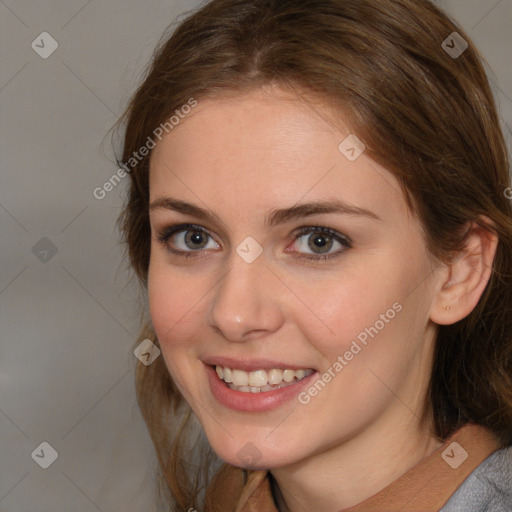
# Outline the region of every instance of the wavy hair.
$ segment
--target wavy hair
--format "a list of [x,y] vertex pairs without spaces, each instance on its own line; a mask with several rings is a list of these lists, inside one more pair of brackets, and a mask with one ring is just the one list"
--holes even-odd
[[[189,101],[240,93],[273,83],[309,97],[319,97],[347,122],[353,132],[365,143],[367,155],[387,168],[399,181],[411,211],[420,219],[428,252],[438,261],[447,262],[465,246],[465,226],[472,221],[495,233],[499,240],[490,280],[477,306],[466,318],[452,325],[439,325],[430,384],[425,401],[425,414],[433,417],[434,434],[443,440],[468,421],[489,427],[504,445],[512,444],[512,210],[505,192],[510,185],[508,156],[493,96],[479,53],[465,32],[429,0],[214,0],[188,15],[159,45],[142,82],[120,120],[125,129],[122,161],[131,162],[129,194],[118,221],[130,264],[142,287],[146,291],[150,257],[149,190],[149,162],[151,154],[132,162],[133,155],[154,136],[154,130]],[[137,398],[157,453],[167,502],[177,510],[199,509],[199,492],[211,479],[215,456],[207,445],[191,462],[194,417],[168,372],[162,357],[149,366],[138,364],[136,375]],[[455,59],[442,46],[456,31],[470,46]],[[146,337],[159,344],[148,314],[142,314],[143,327],[135,345]]]

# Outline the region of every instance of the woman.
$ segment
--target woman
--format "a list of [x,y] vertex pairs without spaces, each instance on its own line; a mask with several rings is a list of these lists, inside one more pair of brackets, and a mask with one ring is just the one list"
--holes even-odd
[[149,339],[163,355],[137,368],[138,400],[158,454],[169,506],[176,510],[272,511],[509,510],[512,427],[512,211],[505,192],[509,186],[507,155],[492,95],[477,52],[465,33],[427,0],[214,0],[187,18],[158,50],[147,76],[127,108],[123,166],[130,171],[131,189],[121,220],[132,266],[148,295],[149,317],[136,344]]

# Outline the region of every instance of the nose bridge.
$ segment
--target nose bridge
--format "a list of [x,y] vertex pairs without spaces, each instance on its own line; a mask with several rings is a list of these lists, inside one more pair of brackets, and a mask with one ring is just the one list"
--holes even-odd
[[230,255],[228,270],[215,289],[209,309],[208,318],[208,323],[223,333],[226,338],[232,341],[244,341],[250,333],[257,331],[263,332],[277,330],[282,320],[282,313],[276,294],[271,293],[274,288],[269,283],[269,278],[271,274],[266,267],[266,262],[262,253],[254,259],[244,257],[254,249],[243,243]]

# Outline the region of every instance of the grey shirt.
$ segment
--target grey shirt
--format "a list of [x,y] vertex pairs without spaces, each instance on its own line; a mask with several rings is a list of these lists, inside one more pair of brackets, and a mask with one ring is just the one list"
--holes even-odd
[[497,451],[492,454],[477,467],[467,478],[452,496],[440,512],[512,512],[512,446]]

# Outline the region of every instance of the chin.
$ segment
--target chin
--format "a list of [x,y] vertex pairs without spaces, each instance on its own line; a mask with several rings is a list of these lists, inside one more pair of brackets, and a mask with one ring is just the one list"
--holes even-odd
[[228,445],[217,446],[213,443],[210,444],[214,450],[221,459],[233,466],[253,470],[269,470],[280,467],[287,466],[299,462],[303,457],[297,455],[295,446],[283,446],[281,443],[279,447],[268,446],[268,441],[257,442],[257,440],[244,442],[232,440]]

